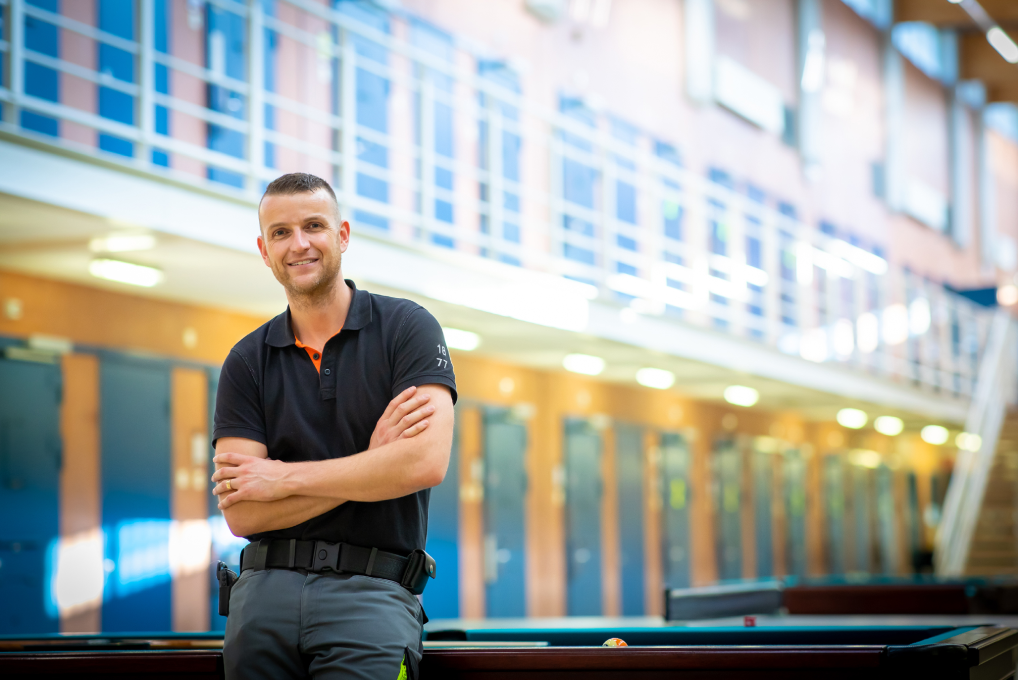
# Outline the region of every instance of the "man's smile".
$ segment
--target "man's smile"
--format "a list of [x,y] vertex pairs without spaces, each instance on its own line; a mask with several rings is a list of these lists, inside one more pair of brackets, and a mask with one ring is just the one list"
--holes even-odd
[[306,265],[311,264],[318,261],[317,258],[310,258],[304,259],[299,261],[288,263],[288,266],[294,267],[295,266],[302,266]]

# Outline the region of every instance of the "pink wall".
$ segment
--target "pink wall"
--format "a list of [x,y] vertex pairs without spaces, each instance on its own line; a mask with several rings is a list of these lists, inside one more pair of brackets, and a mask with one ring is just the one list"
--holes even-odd
[[[97,96],[98,88],[96,83],[62,72],[59,77],[60,83],[60,103],[93,114],[97,112]],[[60,59],[93,70],[97,69],[98,45],[95,41],[76,32],[61,28],[59,37],[60,49]],[[90,26],[96,26],[96,4],[94,0],[76,0],[63,3],[61,9],[64,16]],[[96,146],[97,135],[94,129],[65,120],[60,122],[60,136],[71,141],[88,146]]]

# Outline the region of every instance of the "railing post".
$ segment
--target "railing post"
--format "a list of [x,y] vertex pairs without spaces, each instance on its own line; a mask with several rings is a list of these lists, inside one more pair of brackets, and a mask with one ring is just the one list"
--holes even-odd
[[20,125],[20,106],[24,93],[24,30],[25,26],[24,9],[24,0],[9,0],[8,34],[9,38],[9,85],[13,101],[7,108],[8,113],[7,122],[15,126]]
[[349,29],[343,27],[340,32],[341,49],[340,78],[340,99],[339,106],[341,122],[340,149],[342,156],[340,204],[341,212],[344,219],[351,219],[356,191],[356,165],[357,161],[356,140],[357,121],[356,116],[356,80],[355,47]]
[[264,166],[264,87],[265,83],[264,70],[264,21],[262,0],[248,0],[248,44],[247,57],[248,87],[248,147],[247,152],[249,167],[247,182],[247,191],[253,195],[259,194],[261,189],[260,182]]
[[761,268],[767,273],[767,282],[764,288],[764,311],[766,322],[766,335],[768,343],[776,346],[781,338],[782,326],[781,294],[782,280],[779,224],[768,214],[762,222],[760,233],[761,239]]
[[138,29],[139,42],[138,65],[139,69],[138,119],[141,133],[141,142],[137,157],[146,165],[152,162],[151,148],[155,126],[155,112],[154,95],[155,91],[154,72],[154,0],[140,0],[139,24]]

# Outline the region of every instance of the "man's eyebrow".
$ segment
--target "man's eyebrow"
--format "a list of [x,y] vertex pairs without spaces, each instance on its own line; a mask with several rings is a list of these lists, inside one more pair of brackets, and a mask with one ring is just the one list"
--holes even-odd
[[[306,223],[310,221],[325,221],[328,219],[323,215],[313,214],[303,218],[302,222]],[[288,225],[288,222],[283,221],[274,223],[267,228],[269,230],[274,229],[278,227],[284,227]]]

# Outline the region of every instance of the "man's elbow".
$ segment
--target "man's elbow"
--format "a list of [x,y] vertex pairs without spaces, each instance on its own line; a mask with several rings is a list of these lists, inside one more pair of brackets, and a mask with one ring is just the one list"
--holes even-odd
[[250,526],[244,513],[239,511],[239,503],[238,505],[223,510],[223,515],[232,534],[237,537],[243,538],[257,532],[254,528]]
[[425,455],[417,466],[415,477],[415,485],[422,489],[432,488],[442,483],[448,470],[451,447],[451,441],[446,445],[437,445]]

